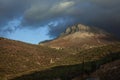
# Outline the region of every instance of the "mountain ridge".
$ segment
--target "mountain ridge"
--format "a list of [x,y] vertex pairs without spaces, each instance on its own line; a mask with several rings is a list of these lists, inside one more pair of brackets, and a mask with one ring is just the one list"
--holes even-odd
[[[75,29],[67,34],[50,41],[46,41],[42,43],[39,45],[30,44],[19,41],[7,39],[5,38],[0,38],[0,79],[3,78],[2,80],[6,80],[6,78],[9,80],[19,80],[19,79],[16,79],[20,77],[23,79],[20,79],[21,80],[40,80],[42,77],[42,80],[49,80],[49,78],[53,78],[50,80],[55,80],[55,78],[60,78],[60,80],[71,80],[69,79],[61,79],[64,78],[71,76],[71,73],[79,73],[78,70],[82,71],[83,69],[81,68],[80,70],[80,67],[84,66],[83,62],[84,63],[85,63],[87,68],[85,68],[86,71],[92,70],[93,68],[95,71],[96,67],[94,68],[94,64],[96,64],[95,66],[98,64],[107,63],[107,62],[119,59],[120,47],[120,42],[117,43],[117,41],[107,33],[99,29],[88,28],[85,27],[87,26],[83,27],[79,30]],[[39,71],[43,73],[34,74],[32,76],[31,74],[35,72],[39,72]],[[30,76],[31,77],[26,77],[26,79],[24,79],[25,76],[23,76],[28,74],[30,74]],[[47,75],[48,73],[49,75],[49,69],[50,71],[51,76]],[[45,73],[41,71],[47,70],[46,73]],[[56,67],[54,66],[58,66],[58,68],[52,68],[52,67]],[[75,64],[80,64],[80,66],[79,67]],[[80,75],[80,74],[73,76],[76,77]],[[70,67],[70,65],[74,65],[74,67]],[[61,66],[67,66],[65,67],[59,68]],[[98,60],[100,60],[100,62],[95,62]],[[53,71],[53,74],[51,74],[51,71]],[[115,77],[117,76],[115,75],[114,75]],[[110,78],[108,77],[107,77],[108,79]],[[91,63],[92,60],[92,65]],[[89,63],[90,65],[87,64]],[[57,76],[56,74],[57,71]]]
[[[106,62],[111,61],[114,59],[119,58],[120,47],[120,43],[117,43],[108,45],[101,47],[91,48],[93,49],[82,50],[79,48],[72,47],[72,49],[68,48],[62,49],[58,49],[58,50],[44,46],[29,44],[18,41],[8,39],[4,38],[0,38],[0,79],[5,80],[18,80],[20,79],[15,79],[18,77],[23,77],[20,80],[40,80],[42,77],[42,80],[49,80],[49,79],[49,77],[53,79],[50,79],[51,80],[55,80],[55,78],[60,78],[60,80],[66,80],[65,79],[62,79],[62,76],[64,78],[71,76],[71,74],[66,74],[69,73],[80,73],[77,71],[80,70],[81,72],[80,65],[79,67],[75,64],[84,64],[81,62],[95,61],[103,58],[106,56],[105,60],[102,60],[103,61],[102,64],[104,61]],[[73,67],[64,67],[55,69],[55,74],[54,72],[54,68],[51,67],[60,66],[68,66],[70,65],[76,65]],[[31,74],[35,72],[39,72],[39,71],[43,73],[34,74],[36,75],[31,75],[30,77],[26,77],[26,79],[24,79],[24,75]],[[53,76],[46,75],[48,74],[50,69],[50,72],[52,69],[53,73]],[[47,70],[48,68],[48,70],[46,73],[42,72],[44,70]],[[58,75],[57,77],[56,76],[56,71]],[[88,72],[89,70],[88,68],[88,70],[86,69]],[[67,80],[71,80],[70,79],[66,79]],[[49,73],[52,75],[51,72]],[[98,64],[97,61],[96,64]],[[79,76],[81,74],[77,75]],[[90,67],[92,66],[87,66]],[[77,77],[76,75],[75,77]],[[43,74],[45,75],[42,75]],[[64,75],[65,74],[67,75]],[[108,78],[109,80],[109,77]],[[3,78],[5,79],[2,79]],[[31,79],[32,78],[34,79]]]
[[108,33],[103,30],[96,27],[92,27],[81,24],[78,24],[78,25],[66,28],[66,29],[63,33],[62,32],[60,36],[62,36],[72,34],[76,32],[82,32],[80,33],[85,32],[97,34],[101,34],[99,33],[103,34],[101,33],[106,34],[110,34]]
[[86,49],[94,47],[101,45],[106,45],[117,41],[117,38],[116,40],[114,36],[109,33],[108,33],[101,29],[94,27],[90,27],[85,25],[79,24],[76,26],[69,27],[64,31],[66,32],[61,33],[61,35],[57,38],[53,40],[47,41],[46,43],[46,41],[42,43],[39,44],[43,46],[48,46],[54,48],[64,48],[73,47],[77,47]]

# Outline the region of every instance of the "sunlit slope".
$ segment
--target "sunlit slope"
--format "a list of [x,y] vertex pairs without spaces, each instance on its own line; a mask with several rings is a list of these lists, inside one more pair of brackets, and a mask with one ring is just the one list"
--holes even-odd
[[80,49],[82,48],[73,48],[59,49],[55,49],[47,47],[43,47],[43,46],[29,44],[17,41],[7,39],[3,38],[0,38],[0,75],[9,78],[7,79],[27,74],[30,74],[36,71],[39,71],[51,68],[51,67],[67,65],[71,65],[80,64],[84,62],[82,61],[86,62],[95,61],[100,59],[112,53],[119,53],[120,51],[120,43],[116,43],[102,46],[93,48],[92,49],[82,50]]
[[61,33],[61,35],[57,38],[56,39],[44,42],[41,42],[40,45],[44,46],[48,46],[54,48],[72,48],[74,47],[83,49],[87,49],[96,47],[110,44],[119,41],[109,33],[106,32],[98,28],[94,27],[87,26],[85,25],[79,24],[71,27],[69,27],[64,31],[66,32]]
[[25,43],[17,41],[7,39],[3,38],[0,38],[0,74],[4,74],[8,76],[14,74],[12,75],[16,74],[29,71],[34,71],[38,69],[43,68],[45,66],[47,66],[51,64],[52,62],[53,64],[53,59],[55,63],[55,61],[59,61],[59,59],[63,57],[64,56],[65,56],[64,54],[59,51],[54,49],[46,48],[48,47],[43,47],[35,45]]

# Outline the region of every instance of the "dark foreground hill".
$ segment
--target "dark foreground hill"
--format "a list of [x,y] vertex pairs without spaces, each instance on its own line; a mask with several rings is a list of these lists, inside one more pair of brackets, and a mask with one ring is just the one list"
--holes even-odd
[[120,75],[119,77],[120,73],[120,60],[114,60],[116,61],[109,62],[100,66],[99,69],[98,69],[94,72],[90,74],[85,74],[81,76],[80,74],[78,77],[76,77],[73,79],[71,80],[84,80],[81,78],[85,78],[85,80],[120,80]]

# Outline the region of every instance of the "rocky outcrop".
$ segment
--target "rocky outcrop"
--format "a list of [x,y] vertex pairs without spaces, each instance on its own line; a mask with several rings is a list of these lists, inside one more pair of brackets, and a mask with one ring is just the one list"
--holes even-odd
[[97,34],[95,33],[100,34],[109,34],[104,31],[95,27],[90,27],[85,25],[79,24],[78,25],[70,27],[69,27],[64,31],[66,32],[61,33],[60,37],[66,36],[67,35],[72,34],[76,32],[82,32],[80,33],[84,32],[91,33]]

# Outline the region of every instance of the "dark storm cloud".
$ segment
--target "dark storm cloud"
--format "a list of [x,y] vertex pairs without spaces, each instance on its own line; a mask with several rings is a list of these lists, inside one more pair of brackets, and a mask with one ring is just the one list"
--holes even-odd
[[[39,27],[43,25],[48,25],[49,27],[49,35],[52,36],[58,36],[65,28],[70,26],[71,25],[79,23],[86,24],[92,26],[97,26],[114,33],[116,34],[120,34],[119,32],[120,28],[120,0],[27,0],[0,0],[0,29],[2,29],[5,24],[6,26],[7,22],[8,22],[14,18],[21,17],[23,18],[21,22],[21,26],[24,28],[25,27],[29,28],[30,27],[35,28]],[[51,24],[49,23],[54,22]]]
[[9,21],[21,15],[22,11],[24,11],[25,7],[25,5],[24,7],[25,3],[19,0],[0,0],[0,25],[4,25]]
[[52,22],[48,24],[49,28],[49,33],[47,34],[51,36],[49,37],[54,37],[58,36],[62,33],[64,33],[62,32],[66,29],[64,28],[71,27],[71,25],[73,25],[75,23],[73,19],[73,18],[68,17],[64,17],[64,18],[57,19],[57,20]]
[[[12,28],[14,27],[12,25],[12,27],[9,25],[8,25],[10,21],[11,21],[20,17],[21,15],[22,17],[23,11],[25,11],[27,9],[28,5],[27,4],[26,5],[27,1],[21,0],[0,0],[0,36],[5,36],[14,31],[16,30]],[[15,26],[14,28],[16,28]]]
[[[50,30],[49,34],[53,36],[56,36],[60,34],[64,29],[70,25],[76,24],[79,23],[86,24],[92,26],[97,26],[107,30],[116,34],[119,32],[120,27],[120,4],[119,6],[120,2],[119,0],[85,0],[52,0],[48,2],[48,0],[44,0],[40,5],[39,3],[31,6],[31,8],[30,8],[26,11],[24,16],[24,20],[22,24],[27,25],[33,25],[37,26],[43,24],[41,23],[45,24],[49,23],[49,21],[53,21],[58,20],[58,25],[54,26],[54,24],[52,25],[50,25]],[[63,18],[64,22],[59,22],[58,18]],[[73,22],[69,21],[72,19]],[[66,18],[65,20],[64,18],[65,16]],[[48,5],[43,5],[46,4]],[[45,23],[46,21],[47,23]]]
[[50,1],[46,0],[42,0],[44,1],[38,1],[38,3],[32,5],[31,8],[30,8],[25,12],[24,19],[22,24],[25,25],[31,25],[29,26],[34,25],[40,25],[41,23],[45,23],[50,21],[55,20],[62,17],[66,16],[70,16],[69,15],[65,13],[69,13],[68,11],[70,10],[68,9],[74,5],[74,1],[70,1],[70,0],[69,1],[65,0],[48,0]]

